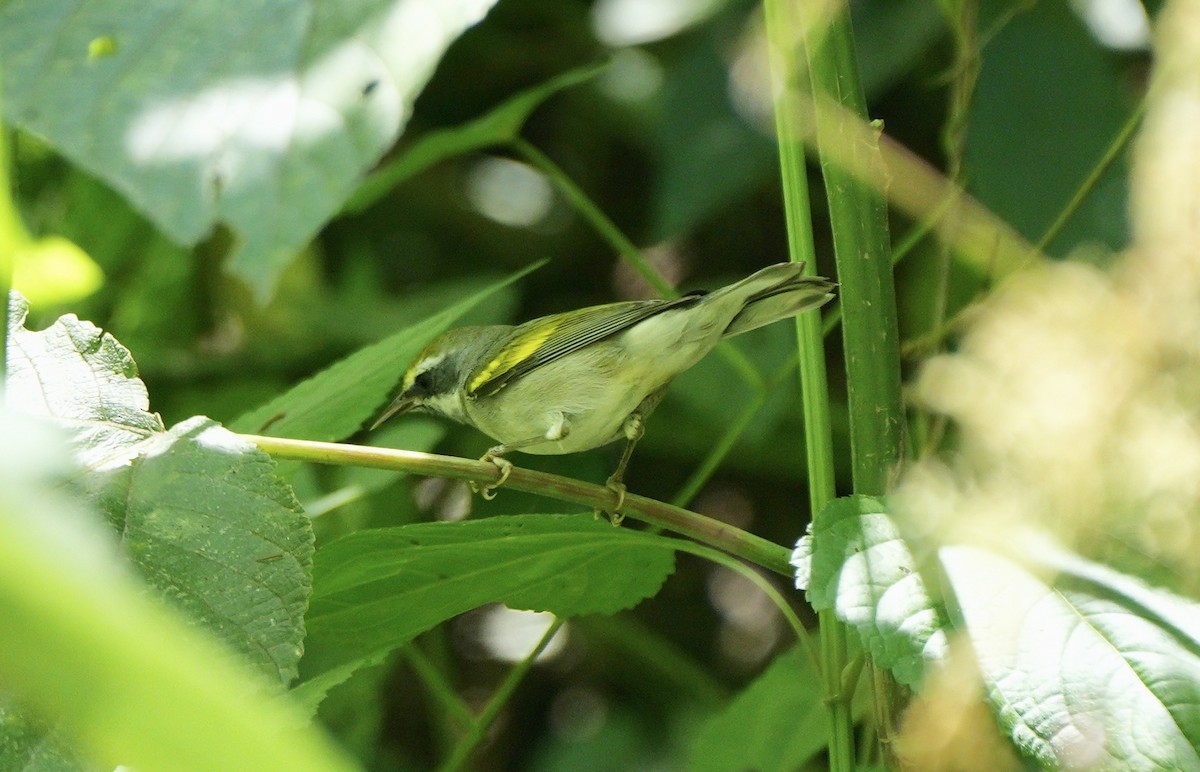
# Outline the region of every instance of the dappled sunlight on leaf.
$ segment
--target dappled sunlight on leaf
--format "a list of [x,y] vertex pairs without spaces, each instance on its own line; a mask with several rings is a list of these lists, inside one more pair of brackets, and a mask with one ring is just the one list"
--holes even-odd
[[[0,708],[0,767],[7,769],[110,769],[123,763],[145,769],[177,767],[183,759],[200,769],[351,769],[350,763],[325,739],[308,731],[296,707],[278,700],[269,680],[262,678],[218,641],[225,629],[204,629],[138,582],[101,518],[63,482],[64,459],[71,453],[46,423],[0,407],[0,485],[0,604],[4,609],[4,624],[0,626],[0,677],[6,686]],[[264,615],[259,630],[265,643],[288,637],[289,631]],[[62,723],[47,726],[12,708],[13,697],[36,709],[39,717]],[[152,517],[174,513],[156,495],[141,503]],[[211,590],[222,582],[207,565],[191,578]],[[233,513],[229,498],[196,496]],[[241,612],[249,617],[262,610],[243,597]],[[170,485],[175,499],[187,499],[187,485]],[[186,524],[166,522],[167,530]],[[278,684],[277,669],[267,670]]]
[[919,684],[928,666],[937,664],[945,657],[946,639],[942,616],[930,596],[913,555],[881,499],[862,495],[833,500],[814,520],[809,533],[798,542],[791,561],[796,570],[796,582],[816,611],[831,609],[857,633],[878,666],[889,669],[898,682],[909,686]]
[[111,517],[122,524],[121,537],[133,564],[149,583],[211,629],[271,679],[287,684],[294,678],[303,647],[305,613],[311,588],[313,533],[290,488],[276,477],[274,462],[257,448],[210,420],[198,417],[184,422],[144,443],[130,475],[109,478],[97,495],[109,507]]
[[[398,137],[417,97],[448,45],[489,10],[495,0],[369,0],[349,6],[311,1],[265,6],[171,1],[128,14],[116,3],[93,4],[80,14],[74,3],[15,0],[0,5],[0,52],[6,68],[6,108],[17,125],[45,137],[66,157],[104,178],[178,243],[195,244],[222,222],[238,236],[228,268],[255,288],[258,298],[269,297],[281,269],[343,204],[363,175]],[[66,101],[73,109],[56,109]]]
[[1082,560],[1036,538],[1023,537],[1021,557],[1015,561],[978,547],[945,546],[938,555],[964,629],[969,638],[1001,724],[1021,748],[1044,764],[1074,769],[1193,769],[1200,763],[1200,747],[1195,722],[1200,696],[1200,605],[1098,564]]
[[313,532],[291,489],[277,477],[274,461],[252,445],[207,418],[192,418],[166,431],[158,415],[150,412],[148,396],[129,350],[94,325],[66,314],[43,332],[23,329],[27,306],[17,294],[12,295],[5,402],[9,408],[52,421],[70,438],[75,462],[81,468],[70,487],[106,514],[133,566],[159,593],[183,608],[275,681],[288,683],[295,675],[304,636],[304,618],[310,587]]
[[22,412],[52,418],[71,432],[76,453],[81,465],[92,467],[126,460],[135,444],[164,428],[160,416],[149,411],[149,400],[144,384],[137,376],[137,368],[129,352],[111,336],[90,323],[68,313],[42,332],[23,329],[29,305],[18,295],[14,294],[9,309],[8,369],[5,398],[9,406]]

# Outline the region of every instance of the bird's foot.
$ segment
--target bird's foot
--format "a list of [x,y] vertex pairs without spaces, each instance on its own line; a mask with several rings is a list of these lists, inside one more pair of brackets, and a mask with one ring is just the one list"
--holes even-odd
[[612,491],[616,494],[616,502],[609,512],[598,508],[594,509],[594,516],[597,520],[603,512],[610,523],[615,527],[620,526],[623,521],[625,516],[621,511],[624,505],[627,489],[625,485],[618,476],[615,474],[606,481],[606,488]]
[[493,500],[497,495],[496,490],[504,484],[510,475],[514,465],[509,461],[496,453],[494,448],[481,457],[480,461],[492,463],[500,469],[500,477],[493,482],[483,485],[473,480],[468,482],[469,486],[473,493],[478,493],[486,500]]

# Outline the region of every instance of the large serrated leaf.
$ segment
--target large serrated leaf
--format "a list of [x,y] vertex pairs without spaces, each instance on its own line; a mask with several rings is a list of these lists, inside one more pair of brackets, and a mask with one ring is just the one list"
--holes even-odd
[[472,308],[543,264],[535,263],[448,308],[369,346],[365,347],[296,385],[288,391],[238,418],[230,425],[235,431],[323,441],[341,440],[358,430],[366,420],[377,415],[421,349],[434,337],[447,329]]
[[132,562],[150,582],[262,670],[285,683],[295,678],[304,635],[303,617],[311,585],[312,529],[288,486],[276,476],[274,462],[260,450],[205,418],[190,419],[165,433],[158,415],[148,412],[148,398],[130,353],[109,335],[69,314],[41,333],[22,329],[27,305],[15,294],[10,325],[6,403],[24,413],[47,416],[72,433],[76,461],[87,470],[72,481],[104,512],[123,539]]
[[[320,733],[311,731],[291,702],[277,698],[267,682],[231,656],[213,637],[148,595],[121,558],[115,539],[62,482],[70,448],[45,424],[0,407],[0,635],[0,676],[5,698],[15,698],[45,718],[55,730],[0,705],[0,769],[69,770],[74,756],[88,769],[112,769],[120,764],[139,769],[252,769],[333,770],[353,767]],[[71,739],[70,751],[59,738]]]
[[974,546],[943,547],[938,554],[1000,720],[1018,747],[1048,767],[1099,770],[1200,769],[1200,604],[1148,586],[1108,568],[1035,544],[1023,554],[1038,561],[1039,575],[1009,559]]
[[130,353],[110,335],[71,314],[63,316],[44,331],[30,331],[23,328],[29,305],[20,295],[12,293],[9,305],[5,402],[22,413],[52,417],[72,433],[74,450],[82,465],[92,467],[125,455],[131,446],[164,429],[159,415],[149,412],[148,396]]
[[487,603],[502,602],[512,607],[552,612],[561,617],[589,614],[610,614],[632,606],[656,592],[674,568],[673,543],[667,538],[613,527],[578,515],[523,515],[457,523],[431,523],[357,532],[323,547],[315,558],[314,593],[308,618],[309,636],[306,672],[318,673],[365,654],[402,644],[444,620]]
[[808,598],[816,610],[834,609],[838,618],[855,628],[877,665],[890,669],[899,682],[910,685],[919,682],[926,663],[944,658],[946,642],[940,615],[932,604],[910,552],[881,499],[865,496],[853,496],[834,500],[816,517],[810,534],[802,538],[793,556],[798,586],[807,589]]
[[223,222],[239,237],[230,267],[264,297],[287,261],[339,209],[364,174],[394,142],[438,60],[456,37],[484,16],[496,0],[287,0],[269,3],[229,3],[216,0],[162,0],[150,4],[116,0],[11,0],[0,4],[0,67],[6,72],[4,109],[13,122],[49,140],[66,156],[106,180],[175,240],[192,245]]
[[[311,588],[313,533],[290,488],[276,477],[274,462],[257,448],[206,418],[193,418],[143,443],[129,473],[111,477],[114,488],[103,492],[112,519],[122,523],[122,539],[134,565],[152,585],[217,634],[262,671],[286,684],[296,676],[304,635],[303,617]],[[121,503],[118,513],[111,510],[113,500]]]

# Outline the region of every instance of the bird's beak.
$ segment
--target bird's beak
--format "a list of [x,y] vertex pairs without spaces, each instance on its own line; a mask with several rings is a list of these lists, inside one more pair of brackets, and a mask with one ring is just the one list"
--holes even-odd
[[419,404],[419,400],[412,396],[402,393],[393,400],[383,412],[377,420],[371,425],[370,430],[373,431],[386,421],[396,415],[404,413],[414,408]]

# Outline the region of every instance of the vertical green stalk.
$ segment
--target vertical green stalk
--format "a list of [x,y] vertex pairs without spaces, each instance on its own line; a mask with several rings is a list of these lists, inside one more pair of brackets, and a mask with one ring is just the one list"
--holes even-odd
[[843,338],[846,357],[854,491],[863,494],[885,494],[900,460],[903,419],[895,296],[892,275],[885,192],[886,176],[877,144],[848,140],[862,134],[851,129],[867,115],[854,52],[853,35],[848,14],[832,15],[820,38],[806,42],[815,101],[816,133],[831,220],[843,313]]
[[[853,485],[856,494],[886,494],[901,459],[903,415],[895,293],[892,271],[885,191],[887,180],[876,134],[856,130],[868,115],[855,57],[853,32],[847,8],[840,6],[818,30],[807,25],[803,30],[813,94],[817,144],[829,207],[843,314],[842,325],[847,374]],[[890,736],[894,722],[895,689],[884,672],[875,671],[875,718],[882,738]]]
[[647,261],[638,248],[620,229],[557,164],[528,141],[517,136],[511,143],[513,149],[529,163],[547,176],[563,196],[628,263],[647,283],[664,297],[678,297],[678,292]]
[[[980,70],[978,30],[978,0],[948,0],[942,3],[954,45],[953,77],[949,85],[947,118],[941,133],[941,145],[946,162],[946,178],[951,184],[947,199],[947,212],[953,219],[958,208],[956,202],[963,193],[963,172],[971,106]],[[933,294],[933,304],[930,329],[940,329],[945,323],[949,309],[953,248],[950,242],[944,240],[939,243]],[[915,418],[912,433],[918,440],[915,446],[923,457],[936,451],[945,433],[948,418],[942,414],[933,415],[923,411]]]
[[511,699],[517,687],[531,668],[538,657],[546,648],[562,626],[563,620],[555,619],[536,646],[523,661],[511,669],[492,697],[455,748],[451,756],[438,768],[444,772],[452,772],[463,767],[488,730]]
[[1144,96],[1122,126],[1108,147],[1052,223],[1046,230],[1033,248],[1038,253],[1043,252],[1056,237],[1086,199],[1095,189],[1108,169],[1125,153],[1144,117],[1147,101]]
[[[784,0],[765,0],[765,13],[776,104],[775,110],[790,258],[793,262],[805,262],[810,275],[816,272],[804,145],[798,121],[800,113],[798,85],[795,81],[800,71],[797,53],[801,37],[801,26],[794,13],[795,6]],[[818,314],[804,314],[796,319],[799,350],[799,366],[804,412],[810,507],[814,517],[836,496],[830,413],[821,319]],[[819,613],[821,665],[827,705],[828,746],[831,770],[852,770],[855,766],[852,717],[849,697],[842,694],[842,673],[847,661],[847,631],[831,609]]]
[[[977,27],[978,7],[977,0],[955,0],[942,3],[954,44],[953,77],[949,85],[947,120],[941,132],[941,145],[946,161],[946,177],[951,183],[956,196],[961,191],[971,104],[979,74],[980,65]],[[938,270],[935,289],[932,328],[939,328],[945,320],[949,301],[950,276],[952,264],[952,245],[943,241],[939,247]]]

